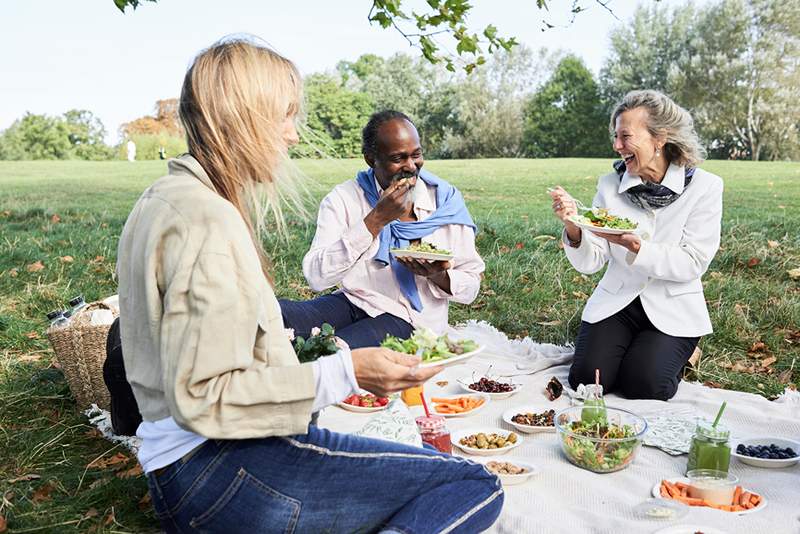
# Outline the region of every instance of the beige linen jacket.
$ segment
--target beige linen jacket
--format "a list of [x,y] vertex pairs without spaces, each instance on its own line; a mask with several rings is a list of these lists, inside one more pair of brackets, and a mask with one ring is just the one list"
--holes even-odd
[[134,206],[120,237],[117,265],[120,298],[121,336],[126,372],[145,421],[154,421],[172,416],[180,427],[208,438],[235,439],[306,433],[316,389],[312,364],[300,364],[285,333],[279,305],[271,287],[261,271],[260,261],[243,219],[233,205],[218,195],[208,176],[194,158],[188,155],[169,161],[169,173],[146,190]]

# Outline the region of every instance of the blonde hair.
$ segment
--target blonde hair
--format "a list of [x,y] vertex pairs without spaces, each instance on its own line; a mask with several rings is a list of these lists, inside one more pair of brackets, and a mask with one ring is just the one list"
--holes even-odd
[[305,213],[297,188],[296,171],[289,161],[286,144],[283,138],[283,126],[287,117],[299,115],[302,111],[303,81],[294,63],[250,37],[234,37],[221,40],[199,54],[194,60],[184,78],[179,107],[179,115],[186,132],[189,152],[205,170],[219,194],[234,205],[246,223],[266,276],[271,280],[270,264],[262,243],[266,216],[272,214],[279,233],[285,236],[285,225],[282,204],[286,203],[301,214]]
[[638,90],[627,93],[617,105],[612,113],[609,128],[613,136],[617,119],[623,112],[643,107],[647,112],[647,126],[651,135],[655,137],[663,137],[666,141],[663,149],[668,162],[687,167],[696,167],[705,159],[706,153],[695,130],[693,118],[688,111],[677,104],[665,94],[654,90]]

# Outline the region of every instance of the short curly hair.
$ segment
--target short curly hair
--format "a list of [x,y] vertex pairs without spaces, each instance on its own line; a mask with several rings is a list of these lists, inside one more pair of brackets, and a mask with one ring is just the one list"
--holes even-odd
[[413,121],[404,113],[394,110],[389,109],[380,111],[373,114],[362,131],[362,154],[373,159],[377,156],[378,130],[382,125],[393,120],[402,119],[407,121],[413,125]]
[[609,128],[612,136],[615,132],[616,120],[623,112],[638,108],[644,108],[648,113],[647,126],[650,134],[654,136],[664,136],[666,140],[664,147],[664,152],[668,162],[687,167],[696,167],[706,158],[706,152],[695,130],[693,118],[688,111],[677,104],[668,96],[658,91],[652,90],[629,91],[616,106],[611,116]]

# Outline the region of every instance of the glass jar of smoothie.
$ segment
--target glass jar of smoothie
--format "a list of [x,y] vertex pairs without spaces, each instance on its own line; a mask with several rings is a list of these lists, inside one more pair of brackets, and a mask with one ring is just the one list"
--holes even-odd
[[730,433],[728,429],[720,425],[715,428],[708,421],[702,421],[697,424],[691,443],[687,465],[687,471],[702,469],[714,470],[727,473],[729,469],[731,450],[728,442]]
[[445,426],[445,418],[437,415],[421,416],[416,418],[416,422],[423,442],[432,446],[437,450],[441,452],[451,454],[452,452],[452,445],[450,433]]
[[603,397],[603,389],[602,385],[584,385],[586,394],[581,413],[581,423],[590,425],[597,424],[603,426],[607,425],[607,415],[606,406]]

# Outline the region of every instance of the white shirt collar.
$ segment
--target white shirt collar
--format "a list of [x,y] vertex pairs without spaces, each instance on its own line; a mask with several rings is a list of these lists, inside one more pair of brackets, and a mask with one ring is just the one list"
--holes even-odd
[[[674,164],[670,164],[664,178],[660,184],[677,194],[683,193],[685,182],[685,167]],[[620,182],[618,190],[620,194],[637,185],[644,182],[639,176],[630,174],[626,170]]]

